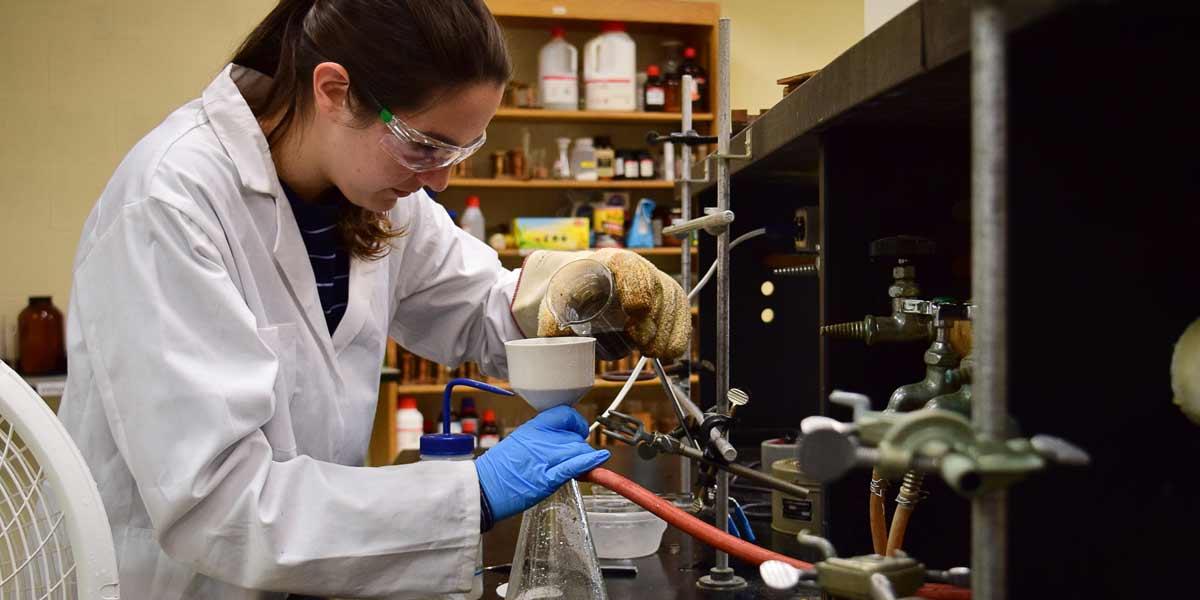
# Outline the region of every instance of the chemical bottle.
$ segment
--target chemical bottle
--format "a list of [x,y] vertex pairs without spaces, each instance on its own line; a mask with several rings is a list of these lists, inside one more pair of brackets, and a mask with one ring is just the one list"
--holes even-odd
[[610,180],[614,178],[615,172],[614,162],[615,158],[615,152],[612,147],[610,139],[606,136],[597,136],[595,139],[595,154],[597,178],[601,180]]
[[543,108],[557,110],[578,110],[578,53],[576,48],[565,40],[565,30],[559,26],[551,29],[551,40],[540,49],[539,56],[539,95]]
[[666,90],[663,79],[660,76],[660,71],[658,65],[649,65],[646,70],[647,78],[644,87],[644,110],[647,112],[661,112],[665,110],[666,102]]
[[[425,435],[420,438],[420,461],[470,461],[474,459],[475,437],[458,433],[444,434],[439,433]],[[435,596],[434,598],[466,598],[470,600],[481,598],[483,593],[482,560],[482,535],[479,544],[475,574],[470,591],[464,595]]]
[[466,205],[460,221],[460,226],[474,237],[486,243],[485,224],[484,216],[480,208],[480,200],[478,196],[467,196]]
[[[451,433],[462,433],[462,424],[458,414],[453,409],[450,413],[450,429]],[[438,418],[435,424],[436,427],[441,424],[445,413],[439,412]]]
[[694,83],[692,91],[692,99],[694,108],[698,110],[705,110],[708,100],[707,71],[696,62],[697,53],[695,48],[691,47],[687,47],[684,51],[684,60],[680,67],[680,78],[684,75],[692,75]]
[[647,151],[641,151],[638,156],[639,170],[639,177],[642,179],[655,179],[655,163],[651,154]]
[[602,25],[602,33],[588,42],[584,48],[585,105],[588,110],[613,111],[633,111],[636,106],[636,45],[633,39],[627,34],[623,23],[609,22]]
[[404,397],[399,399],[399,408],[396,414],[397,443],[399,451],[410,450],[418,450],[425,423],[424,418],[417,408],[417,400],[412,397]]
[[65,323],[62,312],[52,303],[52,298],[47,295],[28,298],[28,305],[18,314],[18,349],[17,371],[25,375],[45,375],[65,372],[67,367],[64,341]]
[[463,432],[478,436],[479,426],[479,420],[474,399],[470,397],[464,397],[461,402],[461,420]]
[[640,179],[640,173],[638,153],[636,150],[630,150],[626,152],[626,157],[624,163],[626,179]]
[[497,424],[495,411],[487,408],[484,412],[479,434],[479,448],[484,449],[493,447],[500,442],[500,431]]
[[592,138],[588,137],[582,137],[575,140],[575,145],[571,154],[571,170],[574,174],[575,179],[581,181],[597,181],[596,156]]
[[570,139],[565,137],[556,138],[558,149],[558,157],[553,165],[552,176],[556,179],[570,179],[572,176],[569,152]]

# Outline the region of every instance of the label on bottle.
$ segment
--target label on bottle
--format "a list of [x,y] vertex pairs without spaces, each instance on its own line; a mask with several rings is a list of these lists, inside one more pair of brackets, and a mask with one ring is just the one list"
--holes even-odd
[[692,101],[696,102],[700,101],[700,87],[704,85],[706,80],[702,77],[695,77],[693,83],[692,89],[691,91]]
[[635,87],[632,79],[621,78],[592,79],[586,82],[585,98],[586,108],[592,110],[631,111],[636,107],[635,94]]
[[577,102],[577,77],[557,75],[548,75],[542,77],[542,89],[543,97],[541,100],[543,104],[569,104]]
[[619,177],[625,177],[625,159],[619,156],[614,159],[614,176]]
[[647,106],[665,106],[665,90],[660,87],[647,87],[645,90],[645,102]]
[[628,179],[639,179],[639,162],[635,159],[630,159],[625,161],[625,177]]
[[423,433],[421,428],[417,427],[413,428],[399,428],[397,431],[397,445],[400,450],[414,450],[420,448],[420,439]]
[[654,161],[650,158],[642,158],[640,161],[640,178],[647,179],[654,177]]
[[479,448],[490,448],[495,446],[500,442],[498,434],[482,434],[479,439]]

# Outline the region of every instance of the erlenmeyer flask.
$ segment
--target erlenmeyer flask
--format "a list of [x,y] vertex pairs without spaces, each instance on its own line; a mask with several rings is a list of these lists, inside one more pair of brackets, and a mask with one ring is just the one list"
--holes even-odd
[[524,513],[512,566],[511,575],[505,600],[608,600],[586,518],[578,485],[575,480],[571,480],[552,495]]
[[549,309],[560,327],[568,327],[575,335],[596,338],[597,357],[603,360],[617,360],[629,355],[634,347],[624,330],[628,318],[617,300],[613,273],[603,264],[593,259],[580,259],[566,264],[553,274],[548,285]]

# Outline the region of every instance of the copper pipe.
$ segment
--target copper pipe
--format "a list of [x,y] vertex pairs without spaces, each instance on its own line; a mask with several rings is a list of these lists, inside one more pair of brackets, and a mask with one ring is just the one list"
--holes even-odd
[[917,503],[920,499],[924,475],[915,471],[910,471],[905,474],[903,483],[897,497],[897,508],[894,515],[891,528],[886,547],[886,556],[893,556],[902,547],[909,521]]
[[885,501],[885,494],[890,483],[879,475],[878,470],[873,470],[869,496],[870,526],[874,554],[885,555],[888,543],[888,528]]

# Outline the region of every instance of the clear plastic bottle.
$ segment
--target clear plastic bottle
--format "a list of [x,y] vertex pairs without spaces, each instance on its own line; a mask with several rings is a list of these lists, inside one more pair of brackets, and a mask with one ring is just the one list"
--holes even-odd
[[615,111],[633,111],[636,107],[636,43],[625,31],[624,23],[609,22],[602,25],[602,33],[588,42],[584,48],[585,105],[588,110]]
[[466,206],[460,220],[460,226],[474,237],[486,243],[485,223],[485,219],[480,207],[480,200],[478,196],[471,195],[466,200]]
[[539,95],[543,108],[555,110],[578,110],[578,50],[565,39],[565,30],[558,26],[551,30],[552,39],[542,47],[539,53]]
[[417,407],[417,400],[412,397],[404,397],[399,400],[399,408],[396,414],[397,442],[399,451],[412,450],[419,450],[421,437],[423,432],[424,419]]
[[570,179],[572,176],[569,152],[570,139],[565,137],[561,137],[556,139],[559,154],[554,164],[552,175],[555,179]]
[[589,137],[583,137],[575,139],[575,145],[571,153],[571,170],[576,180],[583,181],[596,181],[598,178],[596,164],[596,154],[593,144],[593,139]]

